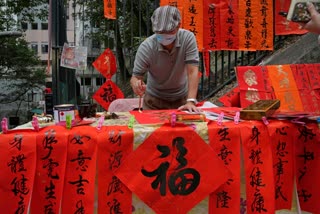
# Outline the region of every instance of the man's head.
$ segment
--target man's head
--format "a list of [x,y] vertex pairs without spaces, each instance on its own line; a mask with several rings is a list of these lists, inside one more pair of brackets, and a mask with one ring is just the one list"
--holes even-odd
[[167,6],[162,6],[157,8],[154,12],[151,18],[153,32],[159,34],[167,34],[172,32],[177,29],[179,25],[181,20],[181,16],[179,11],[176,7],[165,5]]

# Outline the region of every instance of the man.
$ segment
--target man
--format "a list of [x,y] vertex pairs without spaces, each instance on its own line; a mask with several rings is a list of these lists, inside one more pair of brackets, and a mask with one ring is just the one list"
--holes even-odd
[[[199,55],[196,40],[193,33],[183,29],[179,29],[181,22],[181,18],[179,10],[175,7],[169,6],[163,6],[156,9],[151,17],[153,32],[155,33],[142,42],[137,51],[135,59],[132,77],[130,81],[134,93],[141,97],[144,93],[143,105],[143,109],[173,109],[186,110],[196,112],[200,110],[196,107],[197,99],[196,101],[198,86],[198,73]],[[147,84],[143,81],[146,73],[148,73]]]

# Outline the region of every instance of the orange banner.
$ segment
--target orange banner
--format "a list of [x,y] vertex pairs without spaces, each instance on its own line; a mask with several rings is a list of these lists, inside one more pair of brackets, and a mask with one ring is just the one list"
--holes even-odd
[[274,198],[275,196],[274,183],[273,166],[272,153],[270,141],[267,130],[266,125],[261,122],[257,121],[252,121],[248,122],[242,122],[241,131],[241,138],[243,150],[244,163],[245,169],[246,186],[247,206],[247,214],[260,213],[275,213],[275,202]]
[[234,124],[233,121],[229,123],[225,123],[223,127],[219,126],[216,124],[210,123],[208,126],[208,130],[209,144],[214,150],[227,168],[229,169],[232,174],[227,181],[227,182],[220,187],[214,192],[210,194],[209,203],[209,213],[213,214],[218,213],[230,214],[239,213],[240,207],[240,161],[240,145],[241,145],[239,136],[240,134],[239,130],[239,126]]
[[239,1],[239,47],[240,50],[254,51],[257,50],[273,50],[273,19],[272,15],[273,7],[273,0],[258,1],[250,0],[246,0],[244,1]]
[[299,199],[300,205],[302,210],[316,214],[319,214],[320,208],[319,197],[320,199],[320,181],[319,183],[320,173],[319,167],[320,163],[320,134],[318,126],[314,123],[315,124],[308,124],[305,126],[298,126],[297,129],[298,131],[296,137],[294,138],[296,151],[295,158],[296,156],[296,176],[297,188]]
[[29,205],[33,188],[36,164],[36,134],[32,131],[23,131],[14,131],[9,134],[0,134],[0,149],[1,153],[0,158],[0,211],[6,213],[28,214]]
[[32,198],[31,205],[31,213],[60,213],[60,205],[62,200],[64,181],[65,173],[66,169],[67,147],[68,131],[64,127],[60,126],[53,126],[42,129],[37,135],[37,158],[35,182]]
[[116,0],[104,0],[104,17],[108,19],[116,19]]
[[293,123],[281,121],[270,121],[269,125],[267,126],[270,138],[270,143],[272,147],[273,159],[274,180],[275,186],[275,206],[276,210],[285,209],[291,210],[292,204],[292,198],[294,186],[294,136],[290,134],[296,127]]
[[124,160],[133,150],[133,131],[127,127],[119,126],[109,126],[107,127],[103,127],[101,131],[98,136],[98,172],[99,177],[98,182],[98,213],[105,213],[106,211],[110,211],[107,213],[131,213],[132,209],[132,194],[130,190],[117,178],[113,172],[114,170],[118,169]]
[[275,92],[276,97],[280,100],[281,104],[279,110],[288,111],[302,111],[304,110],[302,104],[296,83],[293,74],[292,74],[290,65],[275,65],[271,66],[267,66],[269,76],[270,80],[271,83]]
[[184,3],[183,28],[188,30],[195,34],[198,46],[198,48],[201,52],[203,49],[203,36],[204,38],[203,29],[203,1],[201,0],[194,0],[192,1],[188,0],[184,0]]
[[69,131],[68,146],[66,167],[66,171],[63,194],[63,198],[61,206],[61,213],[94,213],[95,195],[94,196],[95,185],[96,167],[97,145],[97,129],[93,127],[89,127],[84,128],[79,126],[80,127],[74,127]]

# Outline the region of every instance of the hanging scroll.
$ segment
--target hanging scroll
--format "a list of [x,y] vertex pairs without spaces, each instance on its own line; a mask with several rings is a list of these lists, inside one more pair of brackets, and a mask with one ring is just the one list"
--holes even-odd
[[104,17],[108,19],[116,19],[116,0],[104,0]]

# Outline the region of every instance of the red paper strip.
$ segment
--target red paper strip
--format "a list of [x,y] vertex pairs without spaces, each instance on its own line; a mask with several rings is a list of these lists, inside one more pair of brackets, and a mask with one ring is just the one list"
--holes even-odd
[[219,3],[220,11],[220,25],[221,45],[221,49],[224,50],[237,50],[239,47],[239,30],[238,1],[222,0],[220,0],[220,5]]
[[[130,114],[134,116],[135,116],[136,121],[140,124],[158,124],[171,123],[170,116],[171,118],[172,113],[177,113],[178,111],[179,110],[145,110],[141,113],[137,111],[130,111]],[[181,112],[179,111],[179,114],[184,114],[184,112]]]
[[211,147],[205,143],[201,137],[189,127],[182,125],[178,125],[174,128],[164,125],[155,131],[132,153],[128,156],[115,173],[118,178],[133,192],[152,209],[157,213],[185,213],[219,187],[223,183],[225,182],[230,175],[228,171]]
[[108,48],[92,63],[92,64],[94,68],[98,70],[106,79],[110,79],[116,72],[117,71],[116,64],[116,59],[112,51]]
[[36,133],[32,131],[20,131],[14,131],[9,134],[0,134],[0,149],[1,153],[0,158],[0,209],[2,213],[12,213],[27,214],[29,207],[34,181],[36,162]]
[[36,170],[35,183],[32,197],[31,206],[31,213],[59,213],[63,192],[64,180],[66,168],[67,148],[68,131],[64,127],[60,126],[52,126],[42,129],[37,135],[37,159]]
[[102,129],[98,136],[98,173],[99,177],[98,182],[98,213],[105,213],[106,211],[110,211],[107,213],[131,213],[132,209],[132,194],[130,190],[114,175],[113,171],[119,168],[122,163],[127,156],[133,151],[133,130],[126,127],[118,126],[109,126]]
[[261,1],[253,1],[258,3],[257,8],[258,12],[257,13],[257,22],[255,28],[257,34],[256,49],[259,50],[273,50],[274,30],[274,23],[273,10],[274,12],[273,4],[274,0],[265,0]]
[[124,95],[120,88],[113,82],[109,79],[106,80],[106,81],[98,90],[93,96],[93,100],[94,99],[107,111],[109,106],[111,103],[113,101],[120,98],[124,98]]
[[224,106],[229,107],[240,107],[240,91],[238,86],[237,86],[218,99]]
[[275,197],[273,168],[272,153],[270,142],[266,126],[262,122],[256,121],[252,121],[250,122],[242,122],[241,131],[241,139],[242,143],[244,160],[245,170],[246,186],[247,208],[247,214],[256,213],[275,213],[275,204],[274,195]]
[[285,209],[291,210],[292,205],[292,196],[294,185],[293,186],[294,178],[294,138],[292,130],[295,129],[295,125],[293,123],[282,121],[271,121],[268,126],[268,129],[271,142],[273,157],[274,180],[275,186],[275,206],[276,210]]
[[209,213],[213,214],[218,213],[230,214],[239,213],[240,207],[240,137],[239,126],[234,124],[233,122],[228,122],[230,123],[225,123],[223,127],[217,125],[212,123],[208,125],[208,130],[209,144],[214,150],[222,161],[232,174],[228,181],[211,194],[209,200]]
[[221,0],[203,0],[203,16],[204,14],[203,21],[203,27],[204,27],[203,31],[203,35],[205,35],[203,39],[203,45],[205,50],[219,50],[221,49],[221,45],[220,24],[220,9],[215,5],[219,5],[220,1]]
[[302,210],[317,214],[319,213],[320,209],[319,196],[320,198],[320,182],[319,184],[320,172],[319,168],[320,162],[320,133],[317,124],[308,124],[305,126],[297,126],[297,134],[295,138],[296,156],[296,177],[297,187],[300,204]]
[[74,127],[69,131],[68,146],[67,160],[65,180],[64,182],[63,199],[61,206],[62,210],[60,211],[63,213],[94,213],[95,195],[94,196],[95,185],[96,167],[97,145],[97,129],[93,127],[86,127],[85,129],[82,127]]
[[116,0],[104,0],[104,17],[110,19],[116,19]]

